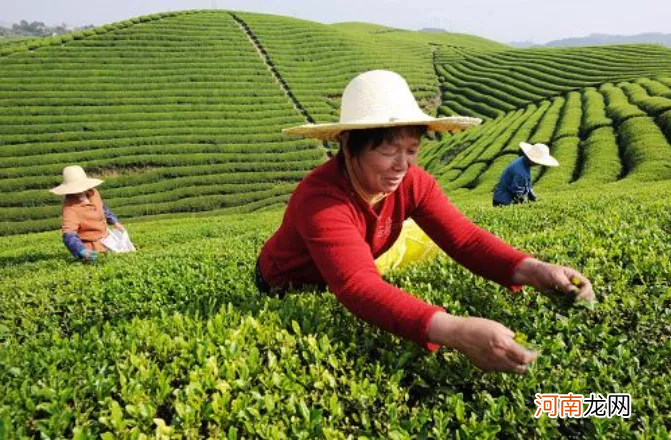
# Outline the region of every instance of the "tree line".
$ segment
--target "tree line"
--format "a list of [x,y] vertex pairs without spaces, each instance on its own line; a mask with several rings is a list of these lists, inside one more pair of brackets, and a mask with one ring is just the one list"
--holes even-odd
[[40,37],[57,35],[61,35],[69,31],[89,29],[94,27],[92,24],[74,28],[63,23],[55,26],[47,26],[44,22],[36,21],[29,22],[25,20],[21,20],[19,23],[15,23],[10,27],[0,26],[0,36],[5,37]]

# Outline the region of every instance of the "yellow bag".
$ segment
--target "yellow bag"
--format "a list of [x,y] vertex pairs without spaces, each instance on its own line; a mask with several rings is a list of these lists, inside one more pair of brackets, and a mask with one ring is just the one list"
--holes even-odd
[[399,237],[390,249],[374,261],[381,274],[388,272],[389,270],[405,268],[410,264],[428,260],[433,258],[437,255],[439,248],[421,229],[413,220],[410,219],[405,221]]

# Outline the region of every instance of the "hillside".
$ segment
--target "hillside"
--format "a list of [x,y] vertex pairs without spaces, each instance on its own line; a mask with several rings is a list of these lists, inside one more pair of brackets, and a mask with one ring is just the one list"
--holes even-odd
[[[668,438],[671,431],[671,239],[671,51],[653,46],[515,50],[474,36],[404,31],[363,23],[329,25],[269,15],[220,11],[190,11],[155,14],[68,35],[0,44],[0,236],[0,283],[0,440],[19,438],[178,438],[479,439],[578,438],[601,439]],[[254,283],[255,261],[263,244],[281,223],[284,205],[297,181],[326,158],[331,145],[280,135],[285,126],[336,120],[342,87],[358,72],[385,67],[403,73],[426,112],[481,116],[485,123],[465,132],[428,138],[421,150],[420,164],[434,174],[452,200],[470,220],[537,259],[578,268],[591,280],[598,302],[585,304],[527,287],[515,293],[470,272],[446,255],[382,275],[386,281],[457,316],[496,319],[541,354],[524,376],[480,371],[461,353],[445,348],[433,353],[381,331],[351,315],[332,293],[293,288],[283,299],[260,293]],[[105,179],[100,192],[128,228],[138,253],[104,254],[93,264],[78,264],[63,245],[58,226],[61,200],[46,191],[60,182],[63,165],[82,164],[91,174]],[[536,204],[491,208],[491,189],[522,141],[546,142],[562,166],[533,174],[540,198]],[[537,393],[631,397],[629,416],[535,417]]]
[[346,23],[337,23],[330,26],[339,30],[362,34],[368,34],[368,36],[381,37],[392,39],[407,39],[419,41],[442,47],[450,47],[470,50],[475,51],[490,51],[511,49],[507,45],[473,35],[455,33],[443,31],[439,32],[435,31],[413,31],[388,27],[374,24],[357,22],[348,22]]
[[0,49],[0,205],[0,234],[52,229],[59,225],[60,200],[45,191],[60,182],[62,166],[77,162],[92,175],[107,180],[102,188],[106,203],[122,218],[198,212],[243,212],[283,205],[297,181],[326,157],[324,146],[309,140],[290,139],[280,134],[281,128],[311,121],[336,120],[341,89],[357,72],[381,67],[396,70],[407,77],[417,96],[430,111],[437,106],[438,87],[428,44],[414,38],[370,38],[325,25],[282,17],[219,11],[187,12],[148,16],[68,35],[8,44]]
[[85,32],[62,45],[50,45],[28,52],[18,52],[1,58],[0,99],[1,140],[0,157],[0,218],[2,231],[39,229],[56,226],[60,200],[43,191],[61,180],[62,166],[76,162],[106,181],[103,193],[108,204],[123,217],[190,211],[258,208],[285,201],[296,181],[325,158],[323,147],[313,142],[287,139],[278,133],[282,127],[306,122],[300,113],[296,111],[232,16],[225,13],[183,13]]
[[657,46],[618,46],[565,49],[517,50],[473,36],[434,32],[413,32],[360,23],[323,24],[272,15],[218,11],[191,11],[152,15],[67,35],[16,42],[0,48],[0,235],[57,228],[61,200],[45,191],[60,182],[62,166],[75,163],[84,166],[90,174],[107,180],[101,188],[106,203],[122,218],[246,212],[282,207],[297,182],[311,169],[325,160],[330,145],[280,135],[281,128],[308,122],[337,121],[341,90],[355,74],[374,68],[393,69],[406,77],[419,103],[431,114],[461,114],[482,117],[487,122],[474,130],[426,143],[421,164],[434,173],[447,190],[477,188],[474,194],[486,198],[503,166],[515,155],[521,139],[548,143],[565,167],[535,176],[540,185],[550,187],[578,182],[606,183],[629,177],[650,180],[669,178],[669,78],[671,74],[671,51]]
[[624,179],[647,181],[671,179],[671,50],[653,46],[612,46],[599,48],[517,50],[464,56],[438,65],[443,101],[438,113],[471,115],[490,120],[479,127],[450,137],[425,149],[422,153],[425,167],[437,176],[446,190],[468,189],[469,196],[489,197],[503,169],[519,152],[519,143],[523,141],[546,143],[562,165],[558,168],[536,171],[534,178],[540,189],[579,189]]

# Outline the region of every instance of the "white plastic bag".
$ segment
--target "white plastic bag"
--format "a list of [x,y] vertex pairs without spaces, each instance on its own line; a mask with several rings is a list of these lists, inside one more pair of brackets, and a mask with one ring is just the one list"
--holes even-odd
[[110,230],[108,228],[108,235],[100,241],[109,251],[117,253],[130,252],[137,251],[130,239],[128,232],[124,230],[116,230],[118,229]]

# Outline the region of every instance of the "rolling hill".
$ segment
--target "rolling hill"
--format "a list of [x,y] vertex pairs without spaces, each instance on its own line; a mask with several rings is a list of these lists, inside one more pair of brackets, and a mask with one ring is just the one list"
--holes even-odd
[[[512,438],[668,438],[671,427],[670,359],[671,355],[671,50],[649,45],[517,50],[473,36],[403,31],[364,23],[321,24],[279,16],[225,11],[190,11],[155,14],[62,36],[0,43],[0,236],[0,297],[0,438],[330,438]],[[599,302],[583,304],[527,287],[516,294],[468,271],[446,255],[382,275],[386,281],[455,315],[495,319],[541,351],[525,376],[480,371],[463,355],[446,347],[433,354],[360,321],[330,293],[301,287],[280,298],[260,293],[253,280],[259,248],[282,221],[282,209],[297,181],[326,158],[333,145],[282,136],[280,128],[301,123],[335,121],[343,87],[356,73],[374,68],[395,69],[407,78],[416,97],[428,113],[480,116],[485,123],[468,131],[428,138],[419,158],[470,220],[540,260],[576,267],[590,279]],[[102,254],[95,264],[78,264],[64,247],[58,229],[61,200],[46,191],[61,182],[61,167],[75,162],[106,181],[100,188],[104,199],[126,225],[139,251],[131,254]],[[491,208],[491,188],[522,140],[547,143],[562,166],[534,174],[540,201],[506,208]],[[535,417],[537,392],[579,396],[630,396],[630,416]]]
[[476,129],[427,142],[422,160],[448,190],[464,188],[484,197],[490,190],[503,166],[515,155],[521,139],[548,143],[565,167],[535,176],[539,184],[550,187],[580,182],[607,183],[631,176],[646,181],[669,178],[671,51],[657,46],[616,46],[583,48],[512,50],[506,46],[477,37],[446,33],[405,31],[362,23],[322,24],[280,16],[224,11],[187,11],[151,15],[62,36],[18,42],[0,48],[0,233],[7,234],[57,228],[61,200],[45,191],[60,182],[63,165],[80,164],[92,175],[106,179],[102,192],[107,204],[122,218],[228,213],[280,208],[303,175],[325,159],[330,145],[280,135],[281,128],[308,122],[337,121],[341,89],[359,72],[380,67],[404,74],[420,104],[431,114],[461,114],[482,117],[486,122]]
[[[325,146],[309,140],[290,139],[280,134],[281,128],[302,123],[336,119],[340,92],[350,78],[364,69],[387,68],[400,71],[407,77],[420,100],[428,105],[439,95],[428,44],[414,38],[367,38],[360,32],[282,17],[214,11],[154,14],[63,36],[7,44],[0,49],[0,233],[5,234],[56,228],[59,222],[60,200],[44,191],[61,180],[60,171],[67,164],[79,163],[92,175],[106,179],[103,192],[107,204],[123,218],[199,212],[243,212],[283,205],[298,179],[326,158]],[[480,39],[471,38],[479,49],[487,44]],[[469,37],[457,37],[468,44]]]

